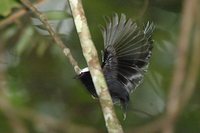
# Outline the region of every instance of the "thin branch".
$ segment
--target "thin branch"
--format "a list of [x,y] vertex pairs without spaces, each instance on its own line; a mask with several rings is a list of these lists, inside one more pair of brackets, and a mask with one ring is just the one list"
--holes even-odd
[[[25,15],[27,12],[28,11],[24,8],[21,8],[21,9],[16,12],[15,12],[8,17],[6,18],[1,21],[0,22],[0,29],[10,24],[11,24],[21,17]],[[37,6],[43,3],[45,1],[43,0],[39,0],[41,1],[35,3],[35,4],[32,5]]]
[[0,29],[6,26],[7,25],[8,25],[14,22],[19,18],[26,14],[27,12],[27,10],[23,8],[23,9],[20,10],[16,12],[10,16],[5,19],[1,21],[0,22]]
[[114,110],[113,103],[106,84],[102,71],[101,67],[99,63],[97,52],[95,47],[92,41],[87,22],[83,8],[81,1],[82,0],[69,0],[70,5],[75,24],[80,40],[83,52],[83,54],[86,60],[95,86],[97,94],[98,94],[104,117],[106,123],[107,129],[109,133],[122,133],[123,131],[121,126],[117,118]]
[[65,46],[61,39],[59,37],[54,31],[50,24],[49,25],[48,20],[46,16],[37,10],[29,0],[20,0],[23,4],[33,12],[40,20],[44,25],[45,27],[48,31],[56,43],[63,51],[63,52],[67,57],[74,68],[75,72],[78,74],[80,73],[80,69],[77,62],[76,61],[73,57],[71,53],[69,48]]

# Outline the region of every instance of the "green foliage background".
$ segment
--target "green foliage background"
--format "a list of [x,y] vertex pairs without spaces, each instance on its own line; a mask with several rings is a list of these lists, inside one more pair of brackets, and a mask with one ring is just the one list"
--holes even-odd
[[[13,132],[20,133],[26,132],[35,133],[64,133],[69,132],[76,133],[99,133],[106,132],[101,110],[97,100],[92,99],[80,82],[75,79],[75,74],[71,66],[66,58],[63,54],[60,48],[57,47],[49,36],[43,32],[38,32],[45,29],[42,25],[34,24],[33,18],[35,18],[29,13],[10,24],[0,28],[0,133],[9,133]],[[131,96],[130,110],[127,113],[127,118],[123,122],[123,115],[120,108],[116,106],[117,114],[124,128],[125,132],[131,132],[134,128],[142,125],[156,118],[162,114],[164,110],[169,86],[171,82],[172,71],[175,60],[176,48],[177,40],[179,32],[182,5],[183,1],[179,0],[107,0],[82,0],[83,4],[93,39],[98,50],[100,59],[100,52],[103,48],[103,41],[99,26],[105,24],[103,16],[111,16],[115,13],[124,13],[129,18],[135,19],[141,26],[148,21],[154,21],[156,28],[154,35],[154,48],[149,70],[146,74],[144,81]],[[200,114],[199,81],[196,87],[196,91],[189,103],[181,115],[176,126],[176,133],[200,133]],[[70,27],[61,27],[65,29],[72,28],[68,33],[58,32],[67,46],[70,48],[72,53],[82,68],[86,66],[81,50],[80,43],[73,25],[67,25]],[[14,0],[0,0],[0,21],[4,20],[22,8],[19,2]],[[71,19],[70,13],[66,11],[67,7],[62,11],[54,10],[44,11],[42,6],[40,10],[46,14],[50,20],[55,20],[60,23],[65,19]],[[54,6],[49,2],[52,7]]]

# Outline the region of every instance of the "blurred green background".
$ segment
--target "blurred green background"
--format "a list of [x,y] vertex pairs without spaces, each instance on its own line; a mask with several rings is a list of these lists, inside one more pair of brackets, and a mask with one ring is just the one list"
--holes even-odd
[[[99,133],[106,132],[104,121],[99,103],[90,96],[83,86],[75,77],[75,72],[60,48],[56,45],[45,29],[38,20],[28,11],[21,17],[16,19],[8,24],[1,23],[23,8],[19,1],[11,0],[1,0],[0,3],[0,133],[81,133]],[[134,128],[142,125],[158,117],[163,113],[171,80],[175,58],[177,41],[179,34],[180,21],[183,1],[179,0],[98,0],[82,0],[88,22],[91,31],[92,37],[99,52],[99,58],[101,58],[100,52],[103,48],[103,41],[99,26],[105,25],[104,16],[112,16],[114,12],[119,14],[124,13],[127,17],[136,20],[142,27],[147,21],[152,21],[156,24],[156,29],[153,36],[154,40],[154,47],[149,70],[145,75],[144,81],[131,96],[131,101],[126,120],[123,120],[123,114],[120,107],[116,106],[117,114],[125,131],[131,133]],[[56,1],[52,0],[40,0],[37,5],[38,9],[47,15],[51,24],[71,51],[81,67],[87,67],[82,54],[78,37],[70,13],[69,7],[65,0],[60,0]],[[196,86],[196,90],[189,103],[180,116],[176,128],[177,133],[200,133],[200,104],[199,81]]]

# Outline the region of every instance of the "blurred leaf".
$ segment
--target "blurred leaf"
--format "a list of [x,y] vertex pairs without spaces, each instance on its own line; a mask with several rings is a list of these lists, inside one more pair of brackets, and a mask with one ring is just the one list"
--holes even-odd
[[20,5],[16,0],[0,0],[0,15],[5,16],[7,16],[9,13],[10,15],[10,13],[12,9],[12,8],[17,7],[21,6]]
[[4,29],[4,33],[1,37],[3,38],[0,38],[6,40],[13,37],[17,32],[17,27],[15,26],[12,26],[8,27],[5,31]]
[[59,11],[50,11],[46,12],[42,12],[48,17],[48,20],[60,20],[65,19],[70,16],[68,15],[70,14],[65,13],[67,12]]
[[41,44],[37,46],[37,51],[36,51],[38,56],[41,57],[42,57],[49,46],[49,45],[44,42],[45,41],[41,41],[40,43]]
[[20,55],[26,50],[27,50],[28,47],[30,47],[29,43],[31,40],[32,38],[33,40],[32,36],[34,32],[32,27],[28,27],[24,30],[24,34],[22,34],[19,41],[17,42],[16,47],[16,51],[18,55]]

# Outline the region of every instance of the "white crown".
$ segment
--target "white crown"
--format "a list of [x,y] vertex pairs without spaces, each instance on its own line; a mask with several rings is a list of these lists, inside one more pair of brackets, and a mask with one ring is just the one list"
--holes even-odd
[[81,73],[88,72],[89,71],[88,67],[83,68],[80,72]]

